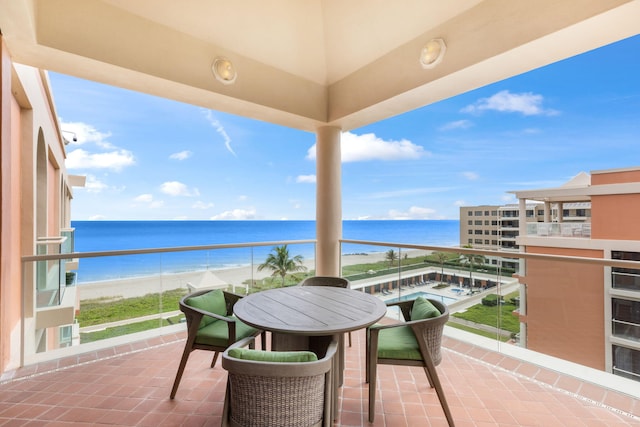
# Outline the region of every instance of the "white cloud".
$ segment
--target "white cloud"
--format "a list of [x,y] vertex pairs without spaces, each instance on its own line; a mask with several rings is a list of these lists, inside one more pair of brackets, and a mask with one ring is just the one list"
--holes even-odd
[[296,182],[299,183],[312,183],[310,184],[316,183],[316,175],[300,175],[296,178]]
[[200,201],[196,201],[192,206],[193,209],[198,209],[205,210],[214,207],[214,204],[212,203],[207,203]]
[[464,171],[466,172],[462,172],[463,177],[464,177],[469,180],[474,181],[472,180],[476,180],[480,177],[479,176],[477,173],[469,171]]
[[108,185],[98,180],[95,176],[91,175],[86,175],[85,187],[80,187],[77,189],[86,189],[90,193],[99,193],[104,190],[108,188]]
[[394,219],[432,219],[434,214],[436,213],[435,209],[411,206],[408,211],[404,212],[399,211],[395,210],[390,210],[388,214],[389,218]]
[[127,150],[117,150],[112,152],[91,154],[85,150],[81,149],[75,149],[67,155],[65,163],[68,169],[110,169],[116,171],[120,171],[123,167],[134,165],[135,161],[133,154]]
[[139,202],[145,203],[149,203],[153,201],[153,196],[150,194],[142,194],[134,198],[134,201]]
[[244,195],[239,195],[237,198],[238,201],[246,201],[248,198],[248,196]]
[[256,210],[253,208],[247,210],[241,209],[235,209],[230,211],[226,211],[219,214],[215,215],[210,218],[212,220],[240,220],[255,219],[256,215]]
[[160,191],[165,194],[172,196],[177,196],[196,197],[200,195],[199,190],[196,188],[191,189],[183,183],[176,181],[164,182],[160,187]]
[[[99,132],[94,126],[81,122],[67,122],[61,121],[60,123],[63,135],[66,140],[69,141],[69,145],[82,145],[88,143],[94,143],[103,148],[108,149],[114,148],[107,140],[112,134]],[[75,137],[76,141],[72,141]]]
[[402,189],[391,191],[373,193],[368,196],[368,198],[373,199],[381,199],[403,197],[409,197],[416,196],[422,194],[440,193],[449,191],[453,188],[449,187],[430,187],[428,188],[424,188]]
[[94,221],[107,219],[105,215],[97,214],[95,215],[89,216],[89,220]]
[[163,207],[165,203],[161,200],[157,200],[159,201],[154,201],[149,204],[149,208],[151,208],[155,209]]
[[226,147],[229,152],[235,156],[237,156],[231,146],[231,139],[227,133],[225,129],[219,121],[215,118],[210,110],[205,110],[205,116],[207,120],[210,124],[223,139]]
[[554,110],[542,108],[543,99],[543,95],[535,94],[530,92],[517,94],[511,93],[507,90],[503,90],[487,98],[482,98],[475,103],[464,107],[461,111],[467,113],[480,113],[486,110],[492,110],[502,112],[513,112],[520,113],[527,116],[532,115],[554,115],[559,113]]
[[[431,153],[424,150],[421,146],[414,144],[410,141],[405,139],[398,141],[390,140],[386,141],[371,133],[361,135],[357,135],[350,132],[344,132],[341,137],[341,158],[342,162],[352,162],[376,160],[407,160],[418,159]],[[316,156],[316,146],[315,144],[308,150],[307,159],[311,160],[315,160]]]
[[454,202],[454,205],[460,207],[465,206],[468,204],[463,200],[458,200]]
[[466,129],[474,125],[473,124],[472,122],[468,120],[456,120],[458,121],[453,121],[445,124],[440,127],[439,130],[444,131],[446,131],[458,129]]
[[170,155],[169,158],[173,160],[184,160],[192,156],[192,152],[188,150],[184,150],[184,151],[177,152]]

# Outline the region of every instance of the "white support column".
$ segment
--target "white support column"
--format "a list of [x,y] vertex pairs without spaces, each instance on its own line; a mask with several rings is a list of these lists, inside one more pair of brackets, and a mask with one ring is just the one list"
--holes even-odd
[[316,262],[316,275],[325,276],[340,276],[340,240],[342,236],[341,183],[341,129],[327,126],[318,129],[316,133],[317,138],[316,145],[316,237],[317,241]]
[[547,201],[545,201],[544,204],[544,222],[546,223],[550,223],[551,221],[551,203]]

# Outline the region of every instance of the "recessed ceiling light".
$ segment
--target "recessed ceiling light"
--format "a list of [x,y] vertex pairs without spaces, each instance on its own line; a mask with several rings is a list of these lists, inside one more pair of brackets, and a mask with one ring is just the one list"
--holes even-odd
[[224,84],[231,84],[235,82],[237,75],[235,68],[230,60],[224,57],[216,57],[212,65],[212,69],[213,73],[217,80]]
[[442,60],[446,51],[446,47],[445,43],[443,39],[437,38],[429,41],[422,49],[420,55],[420,62],[423,68],[427,69],[432,68],[439,64]]

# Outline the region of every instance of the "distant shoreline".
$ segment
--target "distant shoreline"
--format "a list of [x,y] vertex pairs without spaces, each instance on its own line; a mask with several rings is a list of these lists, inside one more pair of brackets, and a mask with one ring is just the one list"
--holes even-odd
[[[155,275],[135,276],[117,279],[86,282],[75,286],[81,300],[119,297],[128,298],[182,288],[189,290],[200,288],[221,287],[232,285],[237,289],[244,288],[243,282],[250,279],[261,280],[272,275],[269,271],[263,271],[257,272],[257,263],[252,270],[250,265],[230,268],[210,269],[171,273],[160,273]],[[374,263],[385,259],[385,252],[375,252],[371,253],[353,253],[343,258],[343,265],[350,265]],[[411,257],[416,257],[429,252],[420,250],[410,250],[404,253]],[[308,271],[315,270],[315,259],[308,259],[303,261]]]

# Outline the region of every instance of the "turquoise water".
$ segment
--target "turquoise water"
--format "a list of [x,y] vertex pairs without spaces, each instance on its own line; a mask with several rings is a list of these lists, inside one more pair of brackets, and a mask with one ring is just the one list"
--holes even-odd
[[456,298],[449,297],[431,293],[421,291],[419,292],[415,292],[405,295],[402,294],[400,298],[395,298],[388,300],[384,301],[388,303],[391,302],[395,302],[415,299],[421,296],[425,298],[436,300],[441,302],[446,305],[448,305],[457,301]]
[[[71,225],[75,230],[75,252],[93,252],[226,244],[282,241],[289,240],[315,240],[315,221],[73,221]],[[78,272],[78,283],[116,279],[125,277],[155,275],[160,272],[166,273],[225,268],[263,262],[272,246],[209,251],[193,251],[130,256],[82,258]],[[343,221],[343,235],[345,239],[378,241],[439,246],[457,246],[459,242],[459,220],[407,220],[403,221]],[[351,244],[344,244],[343,253],[367,253],[384,251],[386,248]],[[306,260],[315,258],[314,244],[291,246],[290,251],[292,255],[302,255]]]

